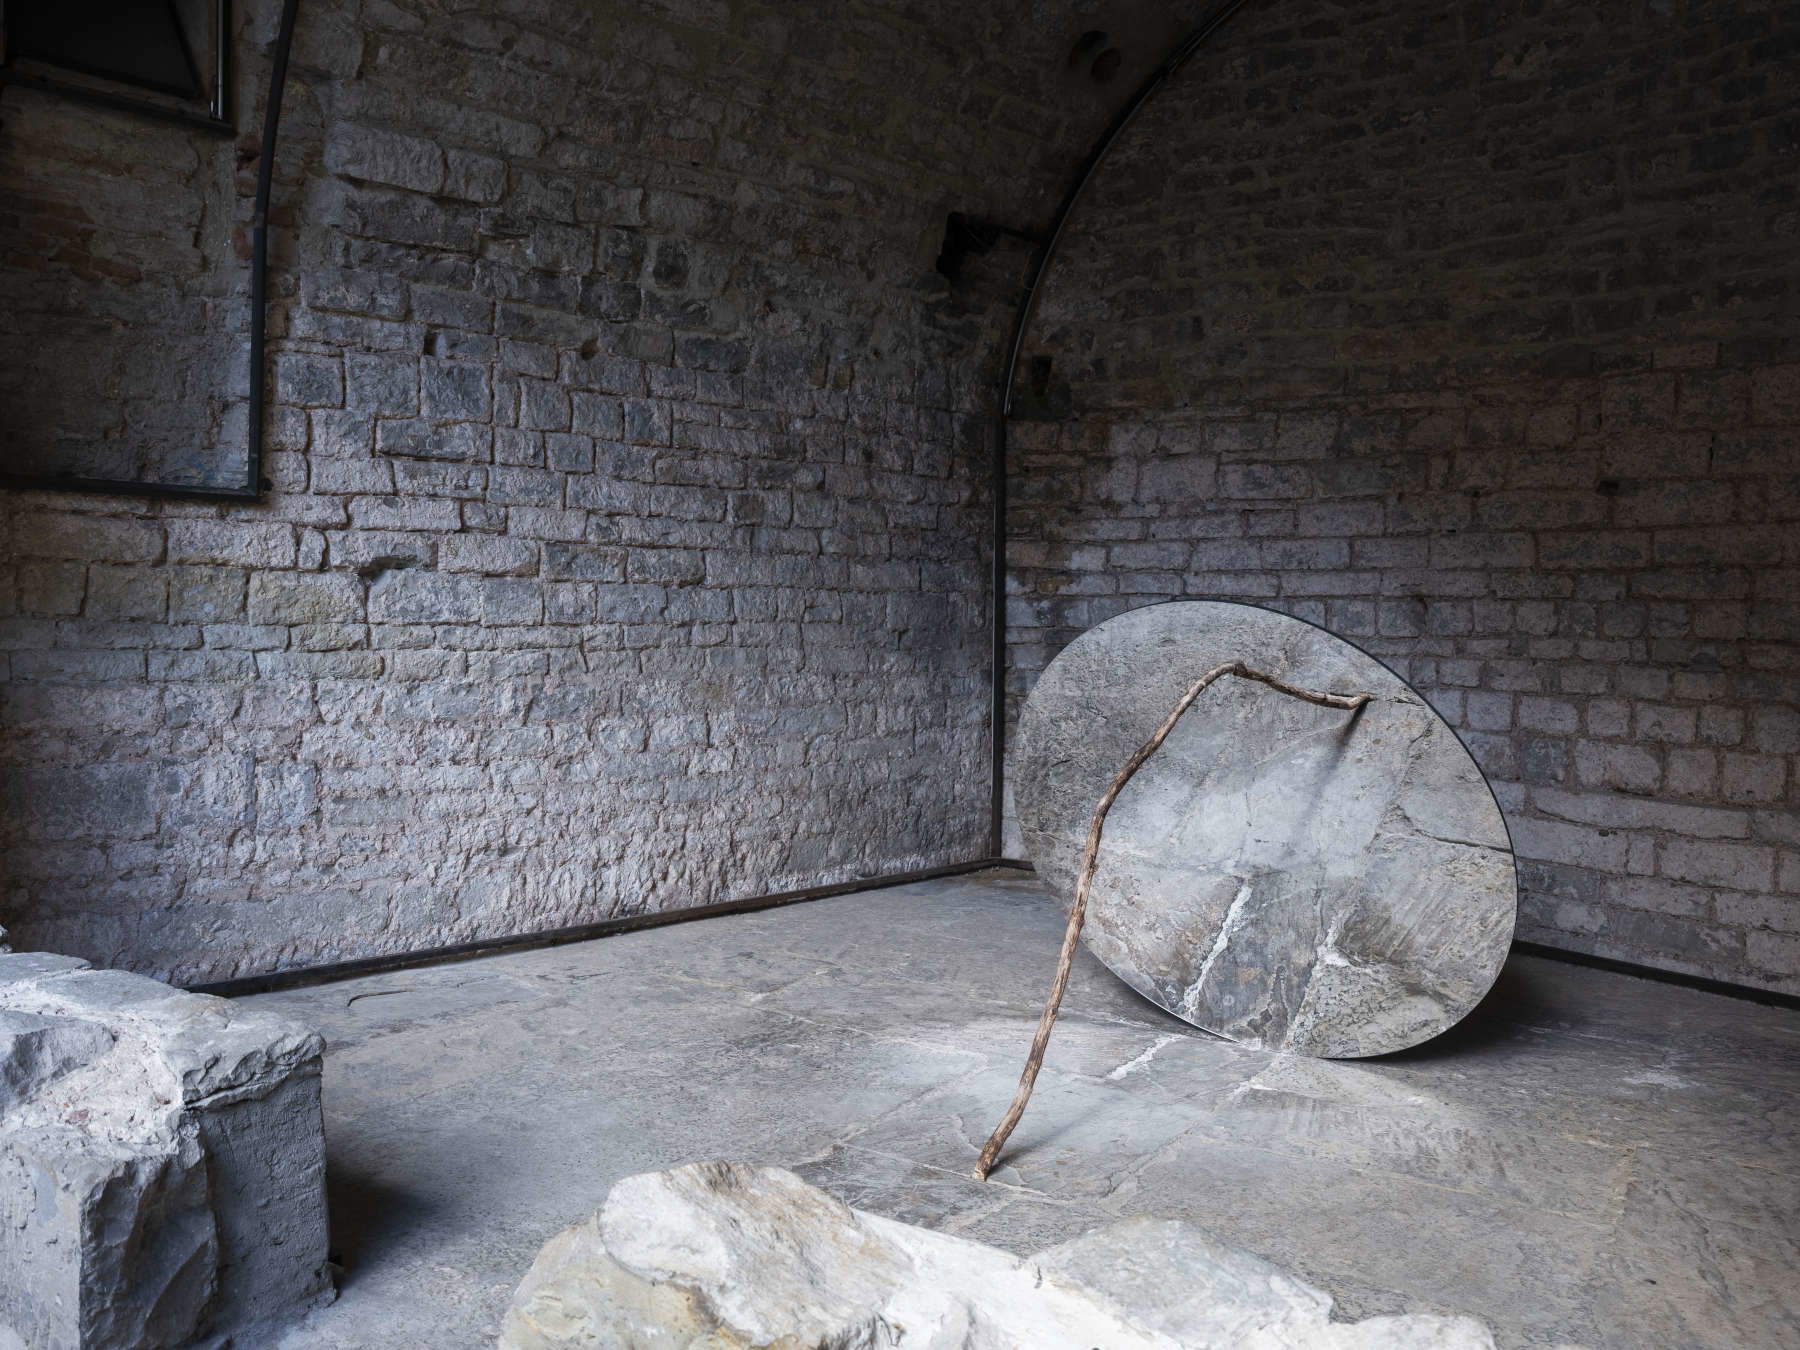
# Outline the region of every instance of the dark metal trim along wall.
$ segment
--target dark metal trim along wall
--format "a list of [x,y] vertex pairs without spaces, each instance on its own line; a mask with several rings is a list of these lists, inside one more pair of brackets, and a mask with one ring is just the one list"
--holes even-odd
[[1088,185],[1116,143],[1154,93],[1173,77],[1248,0],[1226,0],[1209,13],[1144,80],[1091,147],[1060,203],[1044,242],[1037,250],[1017,310],[1000,378],[992,444],[991,485],[992,517],[992,707],[990,852],[998,857],[1003,852],[1007,644],[1006,588],[1007,576],[1007,432],[1019,362],[1043,282],[1074,211]]

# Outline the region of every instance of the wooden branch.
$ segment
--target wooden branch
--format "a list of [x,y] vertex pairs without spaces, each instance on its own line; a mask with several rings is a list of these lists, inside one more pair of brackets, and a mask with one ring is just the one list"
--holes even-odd
[[1102,796],[1092,816],[1069,917],[1049,998],[1043,1010],[1015,1096],[981,1153],[973,1176],[986,1181],[1005,1143],[1022,1116],[1030,1098],[1067,985],[1084,920],[1090,887],[1098,865],[1098,854],[1105,818],[1121,791],[1170,734],[1181,717],[1210,685],[1227,675],[1258,682],[1287,695],[1320,706],[1355,711],[1373,699],[1371,694],[1342,695],[1305,690],[1232,660],[1207,672],[1190,686],[1158,728],[1129,759]]

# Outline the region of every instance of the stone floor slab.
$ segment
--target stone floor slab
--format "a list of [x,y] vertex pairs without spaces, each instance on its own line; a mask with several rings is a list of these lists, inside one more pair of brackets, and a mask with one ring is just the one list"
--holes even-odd
[[335,1244],[345,1267],[340,1300],[287,1338],[280,1350],[365,1350],[372,1345],[426,1345],[442,1350],[491,1345],[508,1297],[546,1237],[596,1211],[617,1178],[713,1157],[785,1166],[866,1211],[967,1236],[1024,1255],[1130,1213],[1184,1219],[1333,1293],[1346,1315],[1463,1311],[1490,1321],[1503,1347],[1733,1347],[1794,1344],[1792,1179],[1800,1161],[1789,1103],[1800,1098],[1800,1016],[1778,1009],[1538,958],[1515,956],[1491,997],[1449,1035],[1399,1055],[1345,1065],[1294,1059],[1213,1040],[1141,1001],[1095,962],[1079,966],[1041,1085],[993,1186],[967,1177],[977,1146],[1009,1099],[1061,936],[1058,908],[1027,875],[998,871],[258,998],[327,1030],[326,1097]]

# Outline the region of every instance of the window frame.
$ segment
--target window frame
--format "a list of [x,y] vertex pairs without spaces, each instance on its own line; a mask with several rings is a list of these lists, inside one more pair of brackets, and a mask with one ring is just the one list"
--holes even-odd
[[211,27],[211,51],[197,53],[210,89],[204,99],[189,99],[115,78],[80,71],[39,59],[14,56],[7,35],[7,12],[41,0],[0,0],[0,84],[20,85],[81,101],[175,122],[225,135],[235,134],[231,96],[231,43],[232,25],[231,0],[205,0]]

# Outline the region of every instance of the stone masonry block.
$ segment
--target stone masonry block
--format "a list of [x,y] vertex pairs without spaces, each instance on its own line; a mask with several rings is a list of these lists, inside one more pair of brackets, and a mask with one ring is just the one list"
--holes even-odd
[[1675,838],[1665,841],[1661,849],[1660,873],[1669,878],[1704,885],[1721,886],[1740,891],[1767,891],[1772,889],[1774,877],[1774,850],[1763,846],[1718,841]]
[[433,194],[445,185],[446,174],[445,155],[439,145],[424,139],[344,122],[335,129],[326,147],[326,166],[333,174]]
[[1800,710],[1793,707],[1770,706],[1757,709],[1753,717],[1753,742],[1759,751],[1774,754],[1800,754]]
[[384,495],[354,498],[350,510],[352,524],[359,530],[444,532],[456,530],[460,519],[457,503],[451,500]]
[[276,356],[274,366],[276,396],[282,403],[292,406],[314,408],[334,408],[342,406],[344,391],[342,363],[336,358],[300,353],[284,353]]
[[168,560],[177,563],[197,563],[279,568],[293,567],[298,553],[294,527],[283,523],[195,519],[180,519],[169,522]]
[[13,530],[12,547],[17,556],[131,563],[157,562],[163,551],[163,531],[159,522],[57,513],[36,513],[20,521]]
[[422,362],[420,368],[420,402],[424,417],[443,422],[483,422],[489,418],[491,397],[487,367],[478,362],[427,360]]
[[81,612],[86,590],[86,571],[79,562],[35,562],[18,564],[15,570],[20,612],[33,615],[73,615]]
[[496,577],[481,582],[481,622],[491,627],[502,627],[535,624],[543,621],[544,601],[542,584],[534,580]]
[[408,569],[383,573],[369,585],[369,618],[374,623],[473,623],[481,618],[480,578],[466,575],[451,576],[438,573]]
[[440,543],[439,564],[445,572],[473,572],[496,576],[529,576],[537,570],[539,546],[532,541],[499,536],[460,534],[446,536]]
[[167,611],[169,584],[164,569],[134,566],[97,565],[89,569],[85,614],[89,619],[162,621]]
[[143,763],[104,763],[68,766],[14,766],[0,780],[0,808],[11,833],[36,840],[95,839],[137,839],[149,837],[156,830],[156,798],[153,767]]
[[256,573],[250,579],[248,612],[251,623],[280,625],[359,622],[363,616],[363,588],[356,577],[340,573],[315,574],[303,573]]
[[1756,372],[1751,385],[1752,420],[1758,424],[1800,425],[1800,363],[1772,367]]
[[41,1350],[171,1350],[196,1344],[270,1344],[275,1324],[328,1297],[320,1076],[321,1040],[314,1032],[273,1014],[243,1011],[224,1000],[183,993],[156,981],[48,954],[0,953],[0,1271],[0,1341]]
[[411,417],[417,415],[419,403],[419,377],[417,363],[412,357],[388,353],[354,353],[346,357],[347,406],[354,411],[386,417]]
[[504,194],[507,181],[507,169],[504,161],[496,157],[465,150],[452,149],[446,152],[446,176],[442,195],[486,204],[499,201]]
[[491,456],[493,439],[491,428],[471,422],[450,422],[440,425],[414,420],[383,420],[376,424],[377,447],[381,453],[427,459],[483,462]]

